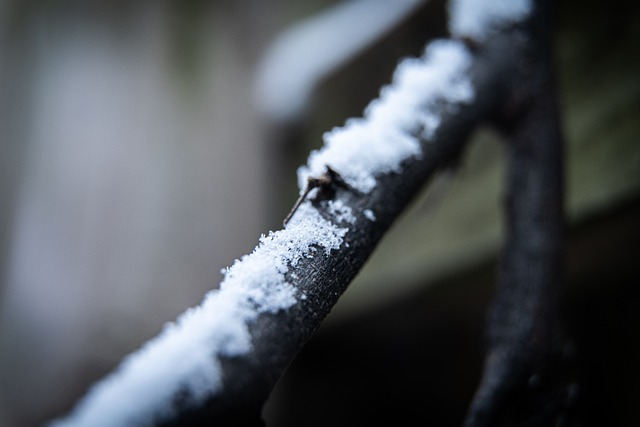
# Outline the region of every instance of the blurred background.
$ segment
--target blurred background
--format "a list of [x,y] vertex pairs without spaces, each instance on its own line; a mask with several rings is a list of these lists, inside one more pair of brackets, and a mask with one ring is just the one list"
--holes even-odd
[[[390,0],[182,0],[5,0],[0,3],[0,426],[36,426],[67,411],[87,387],[188,307],[195,305],[221,280],[220,270],[254,248],[261,233],[278,228],[297,195],[295,170],[321,142],[321,134],[360,112],[390,78],[399,58],[420,54],[428,39],[447,34],[444,1]],[[356,425],[389,422],[433,422],[440,426],[459,425],[480,373],[484,311],[491,296],[501,234],[502,159],[500,141],[489,129],[479,129],[455,176],[441,176],[397,223],[324,324],[277,386],[264,411],[269,426]],[[558,2],[555,41],[567,150],[567,213],[570,225],[567,281],[562,310],[578,349],[582,401],[579,410],[584,425],[640,425],[640,287],[640,140],[640,6],[621,0],[608,2],[565,0]]]

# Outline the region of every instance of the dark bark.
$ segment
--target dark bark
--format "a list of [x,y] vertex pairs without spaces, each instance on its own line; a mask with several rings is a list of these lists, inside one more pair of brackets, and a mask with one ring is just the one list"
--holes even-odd
[[564,257],[563,171],[564,143],[561,132],[549,39],[549,18],[543,9],[529,23],[528,36],[520,49],[520,64],[516,78],[512,80],[509,98],[492,121],[505,136],[507,159],[506,196],[504,203],[506,226],[497,289],[488,317],[488,347],[482,381],[472,403],[466,422],[467,427],[511,425],[546,426],[566,421],[571,398],[576,388],[566,375],[570,346],[564,340],[558,318],[558,296],[562,286]]

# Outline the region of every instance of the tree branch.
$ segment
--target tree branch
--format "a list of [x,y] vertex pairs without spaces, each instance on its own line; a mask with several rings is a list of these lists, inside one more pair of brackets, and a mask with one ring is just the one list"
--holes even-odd
[[549,36],[549,12],[539,8],[529,24],[527,43],[520,49],[522,63],[512,84],[517,83],[510,91],[510,96],[493,121],[506,137],[507,164],[505,212],[506,216],[506,231],[497,290],[488,318],[488,349],[482,381],[471,406],[465,425],[471,427],[523,424],[537,426],[557,425],[565,414],[573,385],[569,384],[558,316],[558,296],[563,280],[564,247],[563,178],[564,141],[561,132]]
[[[401,125],[401,136],[419,141],[419,152],[406,156],[398,165],[370,171],[375,182],[371,188],[356,180],[347,165],[322,164],[316,167],[332,167],[348,185],[328,185],[325,191],[311,190],[286,229],[264,238],[255,252],[230,269],[219,291],[209,296],[199,309],[179,320],[177,324],[123,363],[119,370],[92,390],[69,417],[59,422],[58,426],[112,424],[113,420],[104,418],[118,415],[122,425],[196,426],[217,423],[228,425],[260,425],[260,410],[274,384],[319,325],[366,261],[380,239],[419,190],[436,172],[456,163],[472,130],[479,122],[494,119],[512,99],[522,67],[528,58],[524,56],[526,40],[517,36],[519,29],[492,34],[488,41],[462,48],[462,42],[448,42],[466,51],[470,59],[465,75],[473,86],[473,99],[463,101],[438,95],[431,99],[419,99],[418,105],[430,108],[430,119]],[[561,153],[557,128],[550,129],[551,134],[540,128],[540,121],[554,120],[556,111],[541,96],[536,101],[512,133],[511,211],[509,250],[503,267],[502,290],[521,289],[532,292],[528,302],[538,303],[538,289],[556,281],[560,270],[558,262],[546,263],[550,258],[557,259],[558,245],[557,234],[562,227],[558,205],[562,189],[554,187],[548,198],[545,193],[559,177],[558,160]],[[205,352],[215,369],[211,372],[201,365],[186,371],[182,365],[192,356],[191,347],[185,346],[163,365],[168,371],[142,366],[168,348],[167,342],[193,331],[196,316],[208,318],[208,303],[220,311],[233,310],[233,331],[215,329],[220,325],[203,324],[199,328],[214,328],[197,336],[206,345]],[[140,390],[158,393],[141,383],[182,370],[186,372],[147,404],[131,404],[130,400],[145,399]],[[512,330],[504,332],[496,328],[493,332],[497,346],[506,341],[520,343],[521,331]],[[299,241],[294,231],[299,229],[314,236],[331,231],[333,241],[313,240]],[[513,319],[514,311],[497,309],[494,322]],[[246,270],[241,264],[258,263],[270,256],[274,258],[270,265]],[[524,326],[526,337],[537,339],[539,324]],[[485,411],[481,390],[471,415]],[[533,286],[525,285],[531,264],[536,271]],[[184,379],[199,369],[205,369],[204,379]],[[530,309],[532,319],[544,305],[535,303]],[[545,163],[548,149],[555,159],[549,168]],[[230,308],[214,302],[225,297],[232,303]],[[129,404],[114,408],[113,396]],[[309,174],[317,173],[310,159]],[[522,347],[529,351],[531,339]],[[510,355],[493,351],[504,359]],[[367,156],[366,145],[359,155]],[[320,153],[314,160],[324,159]]]

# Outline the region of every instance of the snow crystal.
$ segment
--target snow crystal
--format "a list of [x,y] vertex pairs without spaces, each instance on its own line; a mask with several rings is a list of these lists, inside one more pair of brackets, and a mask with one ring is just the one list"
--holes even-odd
[[[219,357],[237,356],[247,353],[252,347],[248,325],[263,313],[274,313],[292,306],[296,301],[296,289],[285,280],[285,274],[304,257],[324,256],[341,245],[347,229],[340,228],[324,218],[307,202],[298,209],[303,213],[290,221],[285,229],[262,236],[256,249],[225,270],[225,277],[218,290],[211,291],[200,306],[188,310],[174,322],[167,324],[159,336],[150,341],[138,351],[126,358],[115,372],[92,388],[68,418],[52,423],[54,427],[74,426],[93,427],[127,425],[145,426],[154,425],[154,416],[172,417],[173,400],[178,393],[184,394],[191,404],[197,405],[222,387]],[[335,210],[346,217],[348,212],[336,205]]]
[[376,221],[376,217],[373,211],[369,209],[365,209],[363,212],[364,216],[369,220],[372,221]]
[[486,39],[490,34],[496,30],[525,19],[532,12],[532,4],[531,0],[449,0],[449,29],[452,35],[459,37],[469,37],[475,40],[482,41]]
[[324,135],[324,147],[310,155],[307,165],[298,169],[298,182],[302,193],[310,176],[320,176],[328,165],[338,172],[345,181],[357,190],[367,194],[375,185],[375,175],[400,171],[401,162],[413,156],[421,156],[421,149],[416,134],[428,139],[433,137],[440,123],[441,102],[464,103],[473,99],[474,90],[467,74],[472,56],[461,42],[449,40],[437,40],[429,45],[421,58],[406,59],[400,63],[395,72],[392,84],[383,88],[379,98],[370,103],[362,119],[350,119],[344,127],[334,129]]
[[333,215],[335,219],[338,223],[346,222],[353,225],[356,221],[356,219],[352,212],[351,208],[345,205],[343,201],[339,199],[335,200],[329,200],[328,207],[329,213]]
[[295,25],[281,35],[274,43],[259,66],[256,79],[256,105],[263,111],[278,120],[291,120],[303,113],[314,88],[321,80],[392,28],[418,6],[424,0],[352,0],[339,3],[335,6]]

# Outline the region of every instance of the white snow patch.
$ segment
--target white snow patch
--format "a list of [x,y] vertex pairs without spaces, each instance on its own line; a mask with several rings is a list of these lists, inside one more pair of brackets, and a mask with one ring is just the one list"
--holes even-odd
[[531,13],[533,6],[531,0],[449,0],[449,29],[451,34],[457,37],[469,37],[475,40],[482,41],[488,37],[495,31],[499,29],[515,23],[524,19]]
[[337,223],[346,222],[350,224],[355,224],[356,220],[355,216],[353,215],[352,210],[349,206],[345,205],[343,201],[339,199],[335,200],[330,200],[328,203],[328,210],[331,215],[333,215]]
[[390,30],[400,21],[411,13],[423,0],[353,0],[342,2],[293,26],[278,37],[266,54],[257,71],[256,82],[256,106],[272,118],[280,120],[292,120],[304,112],[314,89],[320,81],[347,61]]
[[[298,208],[303,213],[290,221],[285,229],[261,237],[259,244],[252,253],[243,257],[225,271],[225,277],[218,290],[210,291],[200,306],[188,310],[174,322],[168,323],[160,334],[135,353],[126,358],[115,372],[93,387],[68,418],[51,423],[53,427],[154,426],[158,416],[171,417],[173,409],[173,400],[178,393],[183,393],[189,404],[196,405],[220,390],[222,384],[219,358],[243,355],[250,351],[252,346],[248,325],[263,313],[274,313],[292,306],[296,301],[296,289],[285,280],[285,274],[304,257],[323,256],[340,247],[347,229],[338,227],[325,219],[307,202]],[[348,214],[338,206],[336,211]],[[300,298],[305,299],[307,295],[301,294]]]
[[334,129],[324,135],[324,146],[320,150],[312,152],[307,165],[298,169],[298,182],[302,193],[310,176],[320,176],[328,165],[337,171],[346,182],[357,190],[366,193],[374,188],[376,175],[391,172],[399,172],[401,163],[408,158],[422,155],[418,136],[428,139],[433,138],[441,120],[442,103],[465,103],[471,101],[474,95],[473,87],[467,73],[472,57],[462,42],[450,40],[437,40],[430,44],[421,58],[404,59],[396,69],[392,83],[381,90],[380,97],[369,104],[362,119],[349,119],[344,127]]
[[377,219],[373,211],[369,209],[366,209],[363,211],[364,217],[373,222],[377,220]]

